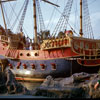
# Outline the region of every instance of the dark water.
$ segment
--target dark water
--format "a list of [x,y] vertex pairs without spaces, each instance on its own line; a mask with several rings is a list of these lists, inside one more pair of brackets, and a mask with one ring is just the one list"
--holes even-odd
[[[10,94],[12,95],[8,94],[2,94],[1,96],[0,94],[0,99],[3,98],[46,98],[48,97],[38,96],[27,95],[19,94]],[[29,90],[36,90],[34,89],[38,87],[43,83],[32,82],[19,82]]]
[[18,94],[10,95],[4,94],[6,95],[0,95],[0,99],[3,98],[25,98],[23,99],[28,98],[46,98],[48,97],[38,96],[25,95]]
[[19,82],[29,90],[33,90],[37,87],[38,87],[43,83],[37,82]]

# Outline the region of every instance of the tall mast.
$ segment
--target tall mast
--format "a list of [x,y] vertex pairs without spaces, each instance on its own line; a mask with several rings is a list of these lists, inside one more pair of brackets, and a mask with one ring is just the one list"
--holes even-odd
[[81,37],[83,36],[83,32],[82,25],[82,0],[80,0],[80,33],[79,33]]
[[37,49],[37,25],[36,12],[36,0],[33,0],[33,9],[34,13],[33,11],[34,17],[34,32],[35,36],[34,40],[35,44],[35,49]]
[[4,24],[6,30],[7,28],[7,27],[4,15],[2,4],[1,0],[0,1],[0,5],[2,13]]

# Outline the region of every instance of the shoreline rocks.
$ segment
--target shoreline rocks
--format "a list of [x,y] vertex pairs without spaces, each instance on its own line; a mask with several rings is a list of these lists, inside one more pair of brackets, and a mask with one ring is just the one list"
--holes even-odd
[[0,72],[0,80],[3,80],[1,81],[0,82],[0,94],[20,94],[36,96],[42,96],[48,98],[100,98],[100,85],[95,91],[94,88],[95,83],[96,85],[97,80],[99,80],[100,79],[100,75],[97,73],[93,74],[83,73],[85,72],[77,73],[76,73],[69,77],[63,78],[57,78],[53,79],[52,76],[47,76],[43,83],[38,87],[37,87],[33,90],[29,90],[20,83],[15,79],[13,73],[12,74],[11,70],[5,70],[4,72]]
[[5,72],[0,72],[0,80],[3,80],[1,81],[0,82],[0,94],[6,94],[4,93],[12,94],[16,94],[20,93],[25,94],[30,94],[30,91],[26,89],[23,85],[17,82],[12,72],[10,72],[12,71],[8,69],[8,70],[3,71]]
[[50,76],[47,76],[47,77],[41,85],[41,86],[37,88],[37,92],[33,95],[39,95],[37,96],[43,95],[44,97],[44,93],[48,98],[48,96],[59,98],[100,98],[100,87],[96,90],[94,90],[94,86],[97,81],[98,80],[100,79],[100,75],[96,73],[94,74],[90,74],[82,72],[80,73],[76,73],[69,77],[65,78],[60,78],[54,79]]

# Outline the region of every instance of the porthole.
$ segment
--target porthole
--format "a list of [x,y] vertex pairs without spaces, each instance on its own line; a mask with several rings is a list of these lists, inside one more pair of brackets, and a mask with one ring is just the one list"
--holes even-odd
[[17,66],[17,69],[21,68],[19,67],[21,66]]
[[36,69],[36,68],[35,64],[31,64],[32,68],[32,69]]
[[27,56],[31,56],[28,52],[27,55]]
[[27,68],[26,64],[23,64],[23,68],[26,69],[27,69]]
[[45,70],[46,66],[44,64],[40,64],[41,68],[41,70]]
[[23,56],[23,53],[20,53],[20,56]]
[[56,70],[56,66],[57,67],[55,63],[51,63],[52,67],[52,70]]
[[34,56],[38,56],[38,53],[34,53]]

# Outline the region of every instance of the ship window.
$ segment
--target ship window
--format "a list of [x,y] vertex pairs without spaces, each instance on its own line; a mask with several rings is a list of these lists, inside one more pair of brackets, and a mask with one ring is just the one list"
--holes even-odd
[[20,53],[20,56],[23,56],[23,53]]
[[57,68],[56,64],[52,63],[51,66],[52,64],[52,70],[56,70],[56,66]]
[[82,42],[80,42],[80,48],[83,49],[84,47],[84,43]]
[[99,50],[100,48],[100,43],[97,43],[97,46]]
[[78,42],[74,42],[74,47],[77,51],[78,49]]
[[28,52],[27,55],[27,56],[31,56]]
[[52,70],[56,70],[56,66],[52,66]]
[[32,69],[36,69],[36,67],[33,63],[31,66],[32,66]]
[[38,56],[38,53],[33,54],[36,56]]
[[85,44],[85,49],[89,49],[89,44]]
[[93,43],[92,45],[92,49],[95,49],[95,45]]
[[45,66],[42,66],[41,70],[45,70]]
[[45,70],[46,66],[44,64],[40,64],[41,68],[41,70]]

